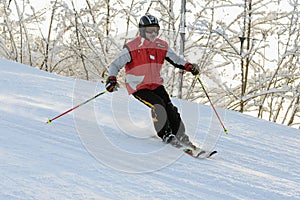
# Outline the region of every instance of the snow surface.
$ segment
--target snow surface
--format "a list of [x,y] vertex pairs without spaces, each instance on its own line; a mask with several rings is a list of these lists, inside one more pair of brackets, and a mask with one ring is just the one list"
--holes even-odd
[[152,199],[260,199],[284,200],[289,199],[300,199],[300,131],[295,129],[227,110],[218,109],[230,134],[225,135],[213,113],[211,107],[173,99],[174,104],[180,109],[187,131],[194,142],[206,148],[215,148],[219,152],[214,158],[197,160],[168,145],[163,144],[155,135],[151,122],[149,109],[128,95],[123,88],[114,93],[107,93],[54,121],[50,124],[46,124],[47,119],[54,117],[104,90],[102,84],[76,80],[52,74],[0,58],[0,196],[0,200],[31,199]]

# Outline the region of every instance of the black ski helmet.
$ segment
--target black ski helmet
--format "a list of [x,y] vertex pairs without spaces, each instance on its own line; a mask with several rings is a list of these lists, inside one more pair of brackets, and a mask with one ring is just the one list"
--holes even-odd
[[143,16],[140,19],[139,23],[139,27],[140,35],[145,38],[146,37],[145,34],[145,27],[148,27],[155,26],[160,28],[158,21],[158,19],[156,17],[149,14],[147,14]]

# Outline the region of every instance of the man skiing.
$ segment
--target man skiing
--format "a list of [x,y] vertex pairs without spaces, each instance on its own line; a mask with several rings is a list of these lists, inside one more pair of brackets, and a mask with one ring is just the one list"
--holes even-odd
[[199,67],[188,62],[176,55],[166,42],[158,38],[157,38],[160,28],[157,18],[149,14],[146,14],[140,18],[139,25],[139,36],[124,45],[123,49],[121,52],[109,66],[109,75],[106,84],[106,91],[113,92],[117,84],[117,75],[120,69],[122,69],[125,65],[125,82],[128,93],[132,95],[151,109],[151,114],[153,119],[154,127],[158,135],[165,143],[169,143],[176,146],[182,144],[195,148],[195,146],[190,142],[189,138],[185,133],[185,128],[177,108],[172,103],[168,94],[163,85],[163,80],[159,73],[165,60],[172,64],[173,66],[190,72],[194,75],[199,74]]

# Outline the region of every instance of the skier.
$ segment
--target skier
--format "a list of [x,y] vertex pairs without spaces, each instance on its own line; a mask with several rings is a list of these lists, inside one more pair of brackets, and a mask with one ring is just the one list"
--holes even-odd
[[168,94],[163,85],[163,80],[160,74],[164,60],[168,61],[170,63],[175,67],[188,71],[195,75],[199,74],[199,67],[186,61],[174,53],[174,52],[165,41],[157,38],[160,28],[157,18],[149,14],[146,14],[140,18],[139,25],[139,36],[124,45],[123,49],[121,52],[109,66],[109,75],[106,82],[106,90],[110,92],[114,91],[117,84],[117,75],[120,69],[122,69],[125,65],[125,82],[128,93],[132,95],[151,109],[151,114],[153,119],[154,127],[158,135],[165,143],[169,143],[175,146],[182,144],[195,148],[195,146],[190,142],[189,138],[185,133],[185,128],[177,108],[172,103]]

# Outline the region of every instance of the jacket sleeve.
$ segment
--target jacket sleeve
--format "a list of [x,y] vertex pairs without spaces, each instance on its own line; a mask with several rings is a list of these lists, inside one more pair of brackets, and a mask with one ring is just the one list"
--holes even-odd
[[129,51],[125,46],[122,51],[120,53],[110,65],[109,68],[109,76],[117,76],[118,73],[120,69],[122,69],[127,63],[131,61],[131,57]]
[[185,70],[186,69],[185,65],[189,62],[186,61],[175,53],[169,46],[167,52],[166,56],[166,60],[175,67]]

